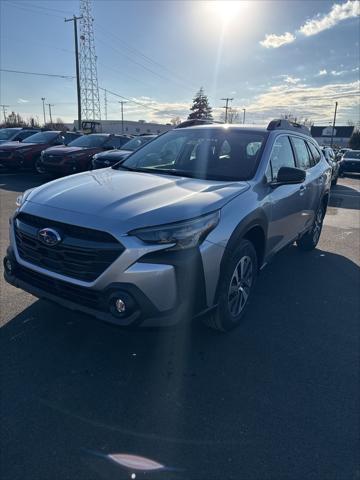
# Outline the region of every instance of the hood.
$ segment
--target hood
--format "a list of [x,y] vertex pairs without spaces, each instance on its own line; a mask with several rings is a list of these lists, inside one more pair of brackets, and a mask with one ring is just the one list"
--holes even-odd
[[131,153],[133,153],[132,151],[128,150],[117,149],[115,150],[107,151],[99,153],[97,157],[97,159],[102,160],[108,159],[114,161],[119,160],[127,156]]
[[[49,218],[49,213],[60,219],[75,217],[69,213],[77,213],[76,217],[83,224],[85,217],[96,217],[105,223],[118,227],[118,231],[125,233],[134,228],[168,223],[193,218],[220,208],[233,198],[249,188],[248,182],[225,182],[195,179],[165,175],[109,169],[107,168],[69,176],[65,178],[56,180],[38,187],[30,193],[24,205],[25,211],[36,211],[37,215]],[[95,219],[94,224],[100,223]],[[39,204],[44,207],[39,208]]]
[[32,143],[26,143],[15,141],[11,141],[0,145],[1,150],[17,150],[22,148],[37,147],[42,145],[44,144]]
[[48,154],[55,155],[61,155],[61,156],[74,153],[81,152],[87,153],[88,151],[95,150],[100,150],[97,148],[82,147],[72,146],[74,147],[59,145],[61,146],[56,146],[46,149],[46,153]]

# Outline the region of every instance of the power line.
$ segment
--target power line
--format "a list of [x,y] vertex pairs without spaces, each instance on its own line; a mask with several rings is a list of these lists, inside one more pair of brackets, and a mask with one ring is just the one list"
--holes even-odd
[[[104,40],[98,39],[99,42],[102,43],[107,47],[110,47],[112,50],[126,58],[132,63],[155,75],[160,78],[164,79],[168,82],[173,82],[174,80],[154,70],[132,58],[125,53],[119,50],[112,45],[103,41]],[[177,81],[178,85],[179,85],[187,90],[190,90],[189,86],[185,85],[181,82]]]
[[13,2],[6,2],[6,4],[11,6],[22,10],[29,13],[29,12],[32,13],[39,14],[52,17],[59,18],[64,18],[57,15],[51,13],[47,13],[40,10],[32,9],[33,5],[32,5],[29,7],[28,5],[22,6],[24,5],[19,5]]
[[59,78],[68,79],[74,79],[75,77],[76,76],[68,75],[63,75],[44,73],[36,72],[22,71],[18,70],[6,69],[0,68],[0,71],[4,72],[20,74],[31,75],[42,76]]
[[[193,90],[195,87],[187,83],[187,79],[179,75],[166,66],[155,60],[142,52],[138,49],[129,45],[129,44],[109,30],[109,29],[104,27],[100,25],[100,30],[103,30],[107,37],[110,35],[115,39],[117,43],[122,43],[128,51],[136,54],[141,57],[146,61],[159,67],[167,71],[176,79],[185,86],[186,84],[186,88],[190,88]],[[97,29],[99,25],[97,22]]]
[[[134,100],[130,98],[119,94],[112,91],[108,89],[106,89],[107,93],[126,100],[131,103],[133,103],[152,110],[159,112],[162,112],[158,109],[155,109],[157,108],[151,106]],[[99,87],[99,89],[104,91],[105,89],[101,87]]]

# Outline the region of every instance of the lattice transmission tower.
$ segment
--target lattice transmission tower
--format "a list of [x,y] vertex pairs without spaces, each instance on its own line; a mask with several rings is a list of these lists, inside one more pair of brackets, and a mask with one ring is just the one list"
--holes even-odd
[[83,120],[101,120],[100,100],[97,73],[97,59],[95,47],[93,24],[94,20],[92,16],[91,0],[80,0],[80,29],[80,74],[81,94],[82,116]]

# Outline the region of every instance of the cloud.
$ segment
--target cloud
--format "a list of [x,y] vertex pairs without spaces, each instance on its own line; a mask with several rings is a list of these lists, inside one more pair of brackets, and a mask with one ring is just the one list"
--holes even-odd
[[348,72],[344,70],[342,71],[340,71],[332,70],[331,73],[334,76],[340,76],[345,74],[346,73]]
[[326,73],[328,73],[326,69],[322,69],[324,70],[320,70],[317,75],[318,76],[323,76],[328,74]]
[[289,75],[282,75],[281,77],[283,78],[285,83],[290,84],[294,84],[292,85],[299,83],[301,79],[300,78],[296,78]]
[[285,32],[283,35],[269,34],[266,35],[264,40],[260,41],[260,44],[266,48],[279,48],[280,46],[294,42],[296,37],[292,34],[289,32]]
[[300,27],[299,31],[306,36],[310,36],[315,35],[325,30],[332,28],[340,22],[347,19],[356,17],[360,15],[360,0],[349,0],[345,3],[341,4],[334,4],[331,9],[329,13],[324,15],[318,16],[305,22],[305,24]]
[[[347,19],[354,18],[360,15],[360,0],[349,0],[345,3],[333,5],[329,13],[325,14],[319,14],[315,17],[306,21],[295,33],[299,33],[310,37],[335,26],[340,22]],[[267,34],[264,40],[260,41],[260,44],[266,48],[279,48],[280,46],[294,42],[296,38],[295,34],[287,32],[282,35],[271,34]]]
[[283,84],[273,86],[265,92],[255,97],[253,101],[248,104],[247,109],[249,120],[254,121],[261,119],[261,122],[268,121],[272,118],[278,118],[285,113],[290,112],[299,118],[307,118],[317,122],[324,121],[332,116],[334,101],[339,99],[339,105],[340,117],[345,120],[352,118],[356,118],[359,103],[356,98],[359,94],[360,81],[345,83],[336,83],[320,86],[311,86]]
[[28,103],[30,101],[22,98],[18,98],[17,103],[22,104]]

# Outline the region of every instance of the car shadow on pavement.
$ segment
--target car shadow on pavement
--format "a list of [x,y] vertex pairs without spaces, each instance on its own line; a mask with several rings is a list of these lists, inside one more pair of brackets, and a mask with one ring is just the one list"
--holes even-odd
[[[320,250],[305,254],[292,246],[280,254],[260,275],[252,302],[241,327],[228,334],[217,334],[196,321],[175,328],[124,330],[41,300],[35,302],[1,329],[2,401],[2,450],[8,452],[2,462],[3,479],[24,479],[24,472],[30,472],[35,480],[52,478],[101,479],[123,478],[200,479],[278,478],[280,471],[282,478],[353,478],[356,467],[358,430],[357,423],[357,405],[359,286],[359,266],[342,256]],[[117,453],[139,455],[161,463],[165,467],[145,474],[138,470],[135,477],[129,477],[132,471],[111,460],[107,455]]]
[[4,190],[18,192],[22,192],[28,189],[33,188],[48,182],[54,178],[49,175],[44,175],[36,174],[32,172],[10,172],[6,170],[0,169],[0,190]]
[[331,188],[329,203],[329,207],[336,207],[352,209],[360,209],[360,192],[354,188],[342,185],[336,185]]

